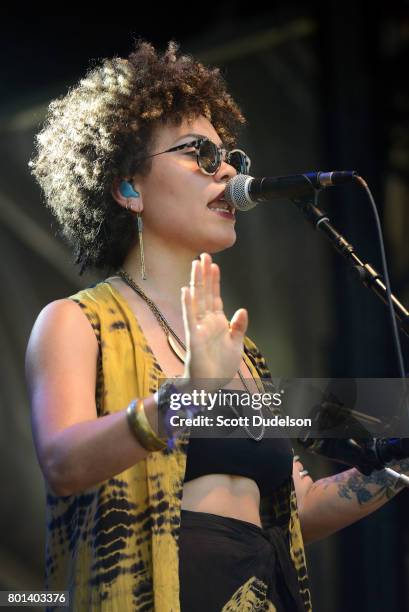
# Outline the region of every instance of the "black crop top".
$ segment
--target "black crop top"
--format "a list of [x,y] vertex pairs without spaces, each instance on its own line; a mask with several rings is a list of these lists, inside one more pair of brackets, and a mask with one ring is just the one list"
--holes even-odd
[[[205,437],[198,437],[190,436],[187,453],[186,471],[184,481],[187,482],[197,477],[209,474],[228,474],[244,476],[250,478],[255,481],[259,488],[261,497],[269,494],[274,489],[279,487],[292,474],[293,456],[292,446],[288,438],[272,438],[268,436],[268,426],[266,426],[263,439],[258,442],[250,437],[244,428],[240,431],[243,437],[231,437],[238,427],[225,427],[217,428],[217,438],[214,429],[212,438],[206,430]],[[237,405],[235,414],[233,414],[231,406],[218,403],[211,415],[220,414],[227,416],[249,415],[253,412],[251,408]],[[272,416],[268,409],[264,408],[259,414],[265,416]],[[260,428],[256,427],[256,431],[250,427],[251,432],[254,436],[261,433]]]
[[293,456],[292,447],[289,440],[285,438],[263,438],[260,442],[250,438],[195,438],[191,437],[188,446],[185,482],[204,475],[220,473],[245,476],[254,480],[259,488],[261,497],[269,494],[273,489],[277,488],[292,474]]

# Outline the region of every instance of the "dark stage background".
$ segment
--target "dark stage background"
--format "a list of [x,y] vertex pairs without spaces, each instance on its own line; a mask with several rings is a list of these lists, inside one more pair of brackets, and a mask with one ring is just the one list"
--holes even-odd
[[[117,18],[111,8],[107,17],[3,17],[1,26],[0,133],[0,284],[0,383],[0,590],[42,588],[44,532],[44,489],[31,438],[29,406],[24,378],[24,352],[34,320],[45,303],[67,296],[105,276],[88,274],[80,277],[32,178],[26,165],[33,151],[33,139],[51,99],[62,94],[84,74],[92,59],[130,53],[133,38],[141,36],[163,48],[170,38],[180,41],[183,50],[220,66],[248,121],[241,146],[253,157],[253,176],[289,174],[311,170],[355,169],[367,179],[376,197],[383,223],[394,291],[407,306],[409,302],[409,252],[407,241],[409,226],[409,11],[407,2],[390,2],[381,9],[362,1],[343,5],[332,0],[321,6],[313,3],[275,2],[270,10],[257,8],[257,3],[220,2],[211,6],[195,3],[182,6],[165,5],[153,13],[119,9]],[[359,285],[323,238],[309,227],[292,204],[283,200],[257,207],[253,212],[238,214],[238,241],[232,249],[215,257],[222,269],[223,293],[228,315],[241,306],[249,308],[250,334],[267,357],[273,376],[328,377],[393,377],[398,375],[387,312],[372,294]],[[406,490],[376,514],[307,549],[315,612],[409,610],[409,541],[407,523],[409,500]],[[380,269],[379,251],[369,204],[359,188],[348,186],[326,193],[322,200],[335,223],[368,262]],[[337,465],[302,455],[314,478],[337,472]],[[407,359],[409,345],[403,340]]]

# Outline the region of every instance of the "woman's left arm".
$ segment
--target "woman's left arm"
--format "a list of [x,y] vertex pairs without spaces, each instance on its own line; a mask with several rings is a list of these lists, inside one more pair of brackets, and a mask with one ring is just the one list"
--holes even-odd
[[[363,475],[356,468],[349,469],[339,474],[318,480],[314,482],[308,475],[301,478],[299,473],[304,469],[300,461],[294,461],[293,470],[293,477],[303,538],[306,544],[324,538],[370,514],[382,506],[403,488],[401,484],[396,487],[395,480],[382,470],[373,472],[370,476]],[[409,459],[389,466],[397,471],[405,473],[409,472]]]

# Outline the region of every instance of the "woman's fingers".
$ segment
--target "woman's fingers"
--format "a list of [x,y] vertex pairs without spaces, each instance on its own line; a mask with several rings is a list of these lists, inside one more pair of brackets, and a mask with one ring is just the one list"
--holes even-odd
[[211,281],[212,285],[213,305],[212,309],[216,312],[223,312],[223,303],[221,298],[220,287],[220,269],[218,265],[212,262],[211,267]]
[[[206,315],[213,313],[220,314],[224,314],[223,307],[223,303],[220,292],[220,269],[218,265],[212,262],[211,256],[204,252],[199,259],[192,262],[190,286],[186,289],[189,291],[189,299],[185,299],[185,304],[186,314],[185,319],[191,327],[198,324]],[[247,313],[238,311],[232,319],[233,329],[237,332],[247,328]]]
[[186,338],[186,344],[188,340],[191,330],[195,324],[195,318],[193,310],[192,300],[191,293],[189,287],[182,287],[181,291],[182,311],[185,330]]
[[199,320],[205,316],[205,306],[204,285],[202,271],[202,265],[200,261],[194,260],[192,263],[192,267],[190,287],[190,292],[192,304],[193,315]]
[[212,284],[211,271],[212,259],[210,255],[206,253],[203,253],[200,258],[201,263],[202,267],[202,275],[204,287],[205,312],[209,312],[213,311],[213,297]]
[[182,307],[186,338],[187,357],[186,362],[186,376],[194,379],[213,378],[217,377],[230,380],[237,370],[240,364],[243,340],[248,324],[248,315],[245,309],[237,310],[229,323],[223,311],[223,304],[220,293],[220,270],[218,265],[213,263],[210,255],[204,252],[199,259],[192,262],[191,274],[189,287],[182,287]]
[[231,336],[233,340],[242,341],[246,332],[248,325],[248,314],[246,309],[242,308],[235,312],[230,322],[230,330]]

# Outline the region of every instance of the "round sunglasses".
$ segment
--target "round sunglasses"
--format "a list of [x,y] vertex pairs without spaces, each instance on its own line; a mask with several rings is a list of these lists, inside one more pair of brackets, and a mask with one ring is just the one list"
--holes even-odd
[[141,161],[164,153],[172,152],[188,148],[194,148],[196,153],[196,159],[198,166],[203,173],[207,175],[214,175],[219,169],[223,161],[234,167],[238,174],[248,174],[250,168],[251,162],[250,158],[241,149],[236,149],[229,151],[218,146],[206,137],[203,137],[178,146],[173,147],[169,149],[140,159]]

